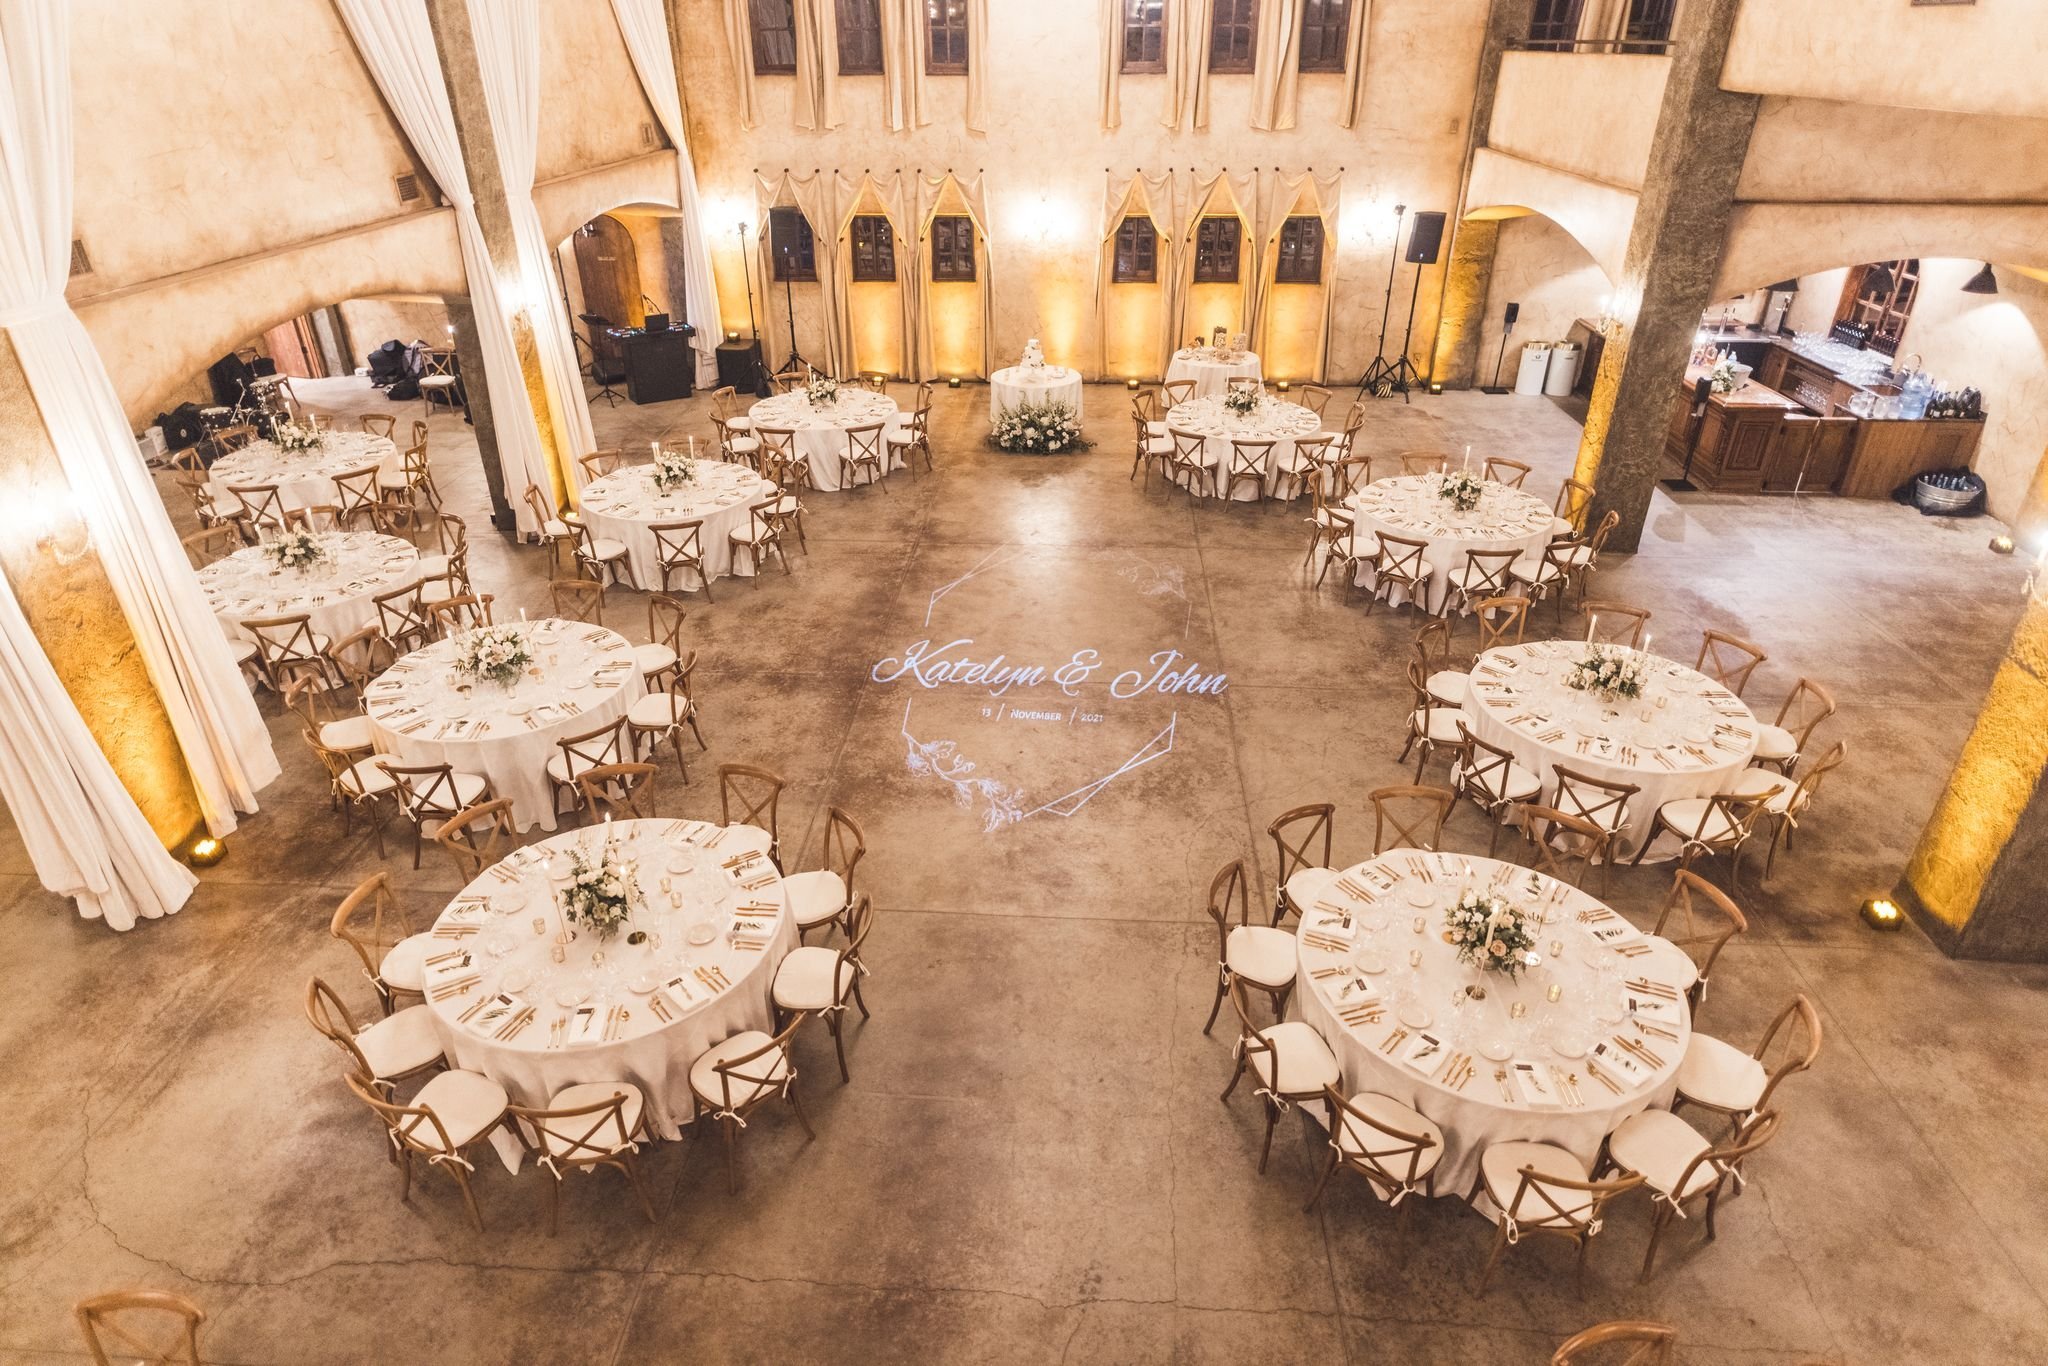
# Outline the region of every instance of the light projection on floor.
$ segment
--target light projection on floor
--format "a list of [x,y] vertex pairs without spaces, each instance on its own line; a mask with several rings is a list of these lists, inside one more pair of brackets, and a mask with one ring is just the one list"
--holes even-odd
[[1171,755],[1197,709],[1224,696],[1228,676],[1190,656],[1188,636],[1195,617],[1182,569],[1123,551],[1097,552],[1002,546],[988,552],[957,577],[931,591],[919,636],[871,666],[872,683],[905,693],[901,729],[910,774],[938,785],[990,834],[1042,815],[1073,817],[1115,781]]

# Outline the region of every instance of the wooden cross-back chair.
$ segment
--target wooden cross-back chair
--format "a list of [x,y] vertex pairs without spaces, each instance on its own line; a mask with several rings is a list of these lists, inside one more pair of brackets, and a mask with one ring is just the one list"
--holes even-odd
[[1432,692],[1420,659],[1410,659],[1406,669],[1415,698],[1415,710],[1409,715],[1406,737],[1397,762],[1404,764],[1412,751],[1417,754],[1416,782],[1420,781],[1432,759],[1444,759],[1455,765],[1462,755],[1462,706],[1444,702]]
[[1684,869],[1675,872],[1671,888],[1652,932],[1681,950],[1693,966],[1693,981],[1682,985],[1694,1013],[1698,1011],[1708,987],[1711,972],[1722,950],[1736,935],[1746,933],[1747,920],[1732,898],[1696,874]]
[[341,518],[352,525],[357,524],[359,519],[368,519],[370,507],[379,501],[377,482],[378,466],[371,464],[338,473],[333,478],[338,506]]
[[1206,484],[1208,492],[1213,496],[1218,486],[1217,462],[1208,450],[1208,439],[1202,434],[1169,427],[1172,449],[1167,458],[1170,483],[1180,483],[1192,497],[1197,491],[1197,482]]
[[198,569],[245,548],[239,529],[231,525],[206,526],[180,539],[194,568]]
[[852,487],[861,481],[857,477],[863,470],[868,472],[867,484],[879,483],[888,493],[885,432],[887,424],[876,422],[846,428],[844,433],[846,445],[841,457],[841,487]]
[[691,677],[698,658],[693,651],[684,653],[669,673],[666,684],[634,702],[628,712],[628,728],[633,741],[632,752],[635,756],[651,759],[657,746],[664,741],[669,742],[674,750],[682,780],[687,786],[689,779],[681,738],[681,728],[687,724],[701,751],[708,748],[698,725],[698,709],[693,695]]
[[1561,533],[1567,530],[1574,535],[1583,532],[1585,516],[1597,491],[1593,485],[1568,477],[1562,483],[1553,505],[1554,529]]
[[1287,1021],[1261,1029],[1250,1020],[1245,981],[1234,976],[1227,992],[1240,1026],[1236,1049],[1236,1065],[1230,1082],[1220,1098],[1225,1104],[1243,1076],[1252,1075],[1267,1118],[1258,1171],[1262,1176],[1267,1166],[1273,1133],[1281,1114],[1290,1106],[1320,1100],[1326,1088],[1338,1080],[1337,1061],[1328,1046],[1312,1027],[1301,1021]]
[[1501,831],[1518,807],[1536,797],[1542,787],[1540,777],[1519,765],[1511,752],[1474,735],[1461,714],[1457,723],[1466,749],[1453,773],[1455,792],[1471,801],[1487,816],[1491,829],[1487,856],[1495,858]]
[[630,762],[596,766],[582,770],[576,777],[584,811],[591,817],[611,816],[616,819],[645,819],[654,816],[654,793],[656,766],[646,762]]
[[589,579],[574,578],[549,580],[551,611],[559,618],[580,621],[590,625],[603,626],[606,588],[602,581]]
[[341,531],[345,529],[343,514],[336,504],[316,504],[286,511],[284,515],[284,529],[289,532],[304,532],[314,535]]
[[285,510],[278,485],[226,485],[227,492],[236,499],[242,510],[242,514],[253,524],[282,529],[284,525]]
[[571,799],[571,811],[583,809],[584,795],[577,781],[586,770],[619,764],[625,759],[624,740],[626,718],[622,715],[615,720],[576,735],[563,737],[557,740],[557,752],[547,760],[546,773],[551,783],[554,809],[559,811],[562,796],[566,793]]
[[1374,853],[1376,857],[1391,849],[1412,848],[1433,851],[1440,847],[1443,827],[1456,800],[1455,793],[1446,788],[1421,785],[1393,785],[1372,790],[1367,796],[1374,810]]
[[452,764],[400,765],[384,761],[379,765],[393,781],[399,810],[411,826],[414,834],[414,869],[419,868],[427,823],[445,823],[465,810],[490,798],[491,786],[487,777],[456,771]]
[[1520,489],[1531,472],[1532,467],[1525,463],[1507,458],[1494,456],[1486,458],[1483,466],[1482,477],[1485,481],[1497,483],[1507,488]]
[[606,1167],[620,1172],[631,1188],[651,1224],[658,1220],[634,1160],[640,1144],[648,1139],[644,1097],[630,1082],[593,1082],[572,1086],[555,1094],[544,1109],[510,1105],[506,1113],[537,1168],[544,1168],[551,1179],[544,1181],[549,1237],[557,1235],[561,1186],[572,1172]]
[[[707,1114],[718,1122],[724,1145],[729,1193],[736,1194],[739,1186],[735,1150],[738,1132],[747,1127],[747,1116],[773,1097],[787,1101],[810,1141],[816,1137],[796,1091],[797,1069],[788,1045],[808,1014],[796,1011],[775,1036],[755,1045],[751,1041],[763,1037],[755,1030],[738,1035],[715,1047],[690,1070],[694,1120]],[[703,1065],[708,1058],[713,1064],[706,1070]]]
[[407,1028],[424,1021],[424,1006],[415,1006],[400,1014],[381,1018],[367,1027],[359,1027],[353,1014],[337,992],[320,976],[309,978],[304,1007],[308,1022],[342,1054],[347,1063],[346,1075],[357,1078],[374,1087],[385,1088],[394,1083],[437,1071],[444,1063],[443,1051],[430,1033]]
[[1658,1138],[1666,1134],[1691,1146],[1700,1139],[1683,1120],[1662,1112],[1644,1112],[1627,1121],[1609,1139],[1604,1161],[1617,1168],[1632,1171],[1631,1158],[1642,1163],[1646,1182],[1652,1189],[1652,1229],[1638,1281],[1648,1281],[1661,1238],[1674,1220],[1686,1218],[1685,1207],[1704,1204],[1706,1239],[1712,1242],[1717,1236],[1715,1218],[1721,1197],[1732,1182],[1739,1190],[1746,1162],[1775,1138],[1783,1122],[1780,1112],[1767,1109],[1738,1123],[1728,1141],[1700,1149],[1683,1161],[1674,1161]]
[[1257,501],[1264,500],[1266,475],[1276,442],[1269,440],[1248,440],[1232,438],[1224,491],[1225,499],[1233,498],[1238,484],[1250,481],[1258,496]]
[[1374,604],[1382,600],[1392,603],[1392,594],[1397,588],[1405,591],[1410,601],[1419,611],[1424,609],[1427,583],[1434,573],[1433,567],[1426,562],[1429,541],[1398,536],[1382,531],[1377,533],[1377,552],[1375,556],[1375,580],[1372,595],[1366,606],[1366,614],[1370,616]]
[[1583,604],[1583,610],[1588,618],[1589,637],[1592,642],[1620,645],[1636,651],[1641,649],[1645,630],[1652,614],[1649,610],[1611,601],[1591,601]]
[[1218,930],[1217,959],[1218,980],[1211,1012],[1203,1032],[1210,1033],[1232,981],[1241,977],[1250,987],[1268,994],[1276,1019],[1284,1018],[1286,1003],[1295,983],[1295,954],[1293,934],[1273,926],[1253,925],[1249,917],[1249,874],[1242,858],[1227,863],[1212,879],[1205,909]]
[[312,630],[309,613],[288,616],[244,619],[238,624],[257,644],[259,666],[272,689],[281,692],[291,679],[302,674],[311,674],[331,685],[337,681],[332,664],[325,656],[326,642]]
[[1449,455],[1439,452],[1405,451],[1398,456],[1403,476],[1411,476],[1443,473],[1447,468]]
[[1517,594],[1481,598],[1471,603],[1479,637],[1477,653],[1482,655],[1493,649],[1523,644],[1531,599]]
[[136,1289],[105,1293],[78,1301],[74,1307],[75,1321],[96,1366],[111,1366],[110,1348],[117,1352],[121,1362],[144,1366],[200,1366],[197,1332],[208,1316],[189,1298],[169,1291]]
[[373,599],[379,632],[397,654],[403,655],[422,647],[435,638],[435,625],[422,598],[420,583],[416,582],[376,595]]
[[570,523],[559,516],[551,501],[538,485],[530,483],[527,487],[524,497],[532,513],[537,536],[548,545],[552,566],[561,566],[563,548],[568,548],[572,555],[578,540],[577,533]]
[[1276,853],[1276,890],[1271,923],[1277,927],[1290,913],[1299,916],[1306,909],[1290,896],[1288,885],[1303,869],[1328,869],[1332,857],[1335,804],[1331,803],[1310,803],[1291,808],[1283,812],[1269,824],[1267,832],[1274,842]]
[[1561,811],[1599,827],[1608,836],[1601,852],[1603,860],[1602,884],[1603,896],[1608,885],[1616,846],[1628,821],[1630,803],[1641,793],[1638,785],[1600,778],[1562,765],[1553,765],[1552,804]]
[[[860,979],[869,972],[861,956],[863,943],[873,927],[875,913],[871,897],[863,893],[848,906],[844,918],[846,941],[839,950],[806,947],[784,959],[778,968],[772,991],[778,1016],[793,1011],[821,1016],[834,1042],[843,1084],[850,1081],[844,1049],[844,1027],[849,998],[866,1019],[871,1017],[860,988]],[[821,964],[828,953],[832,960],[823,972],[810,965]]]
[[1762,648],[1740,637],[1714,629],[1707,629],[1702,632],[1701,646],[1694,668],[1712,679],[1740,698],[1755,671],[1769,657]]
[[[864,834],[854,817],[835,805],[827,808],[827,820],[822,839],[821,867],[788,875],[783,886],[794,912],[800,943],[812,929],[824,928],[828,935],[833,924],[845,926],[845,917],[855,898],[855,874],[866,852]],[[771,829],[771,855],[780,867],[774,836]]]
[[511,814],[511,799],[496,799],[468,807],[441,823],[433,839],[447,851],[466,881],[472,880],[501,859],[517,841],[517,832]]
[[1519,549],[1512,547],[1498,550],[1467,549],[1465,564],[1449,575],[1444,609],[1446,614],[1458,607],[1467,607],[1482,599],[1511,596],[1513,567],[1522,553]]
[[[1653,1321],[1628,1321],[1622,1320],[1594,1325],[1579,1332],[1560,1345],[1550,1359],[1550,1366],[1676,1366],[1675,1346],[1678,1337],[1674,1327]],[[1625,1356],[1609,1356],[1604,1349],[1625,1346],[1628,1350]]]
[[[352,1073],[343,1078],[351,1090],[385,1125],[397,1155],[403,1178],[401,1202],[409,1201],[414,1155],[424,1156],[430,1167],[443,1171],[459,1186],[471,1224],[480,1234],[484,1228],[469,1177],[475,1166],[467,1151],[501,1124],[517,1135],[517,1125],[510,1122],[507,1110],[509,1100],[500,1086],[477,1073],[448,1074],[475,1080],[463,1085],[462,1119],[456,1119],[453,1105],[447,1118],[434,1108],[438,1096],[433,1082],[416,1094],[410,1104],[395,1104]],[[479,1092],[490,1097],[490,1103],[479,1105],[475,1099]]]
[[1760,742],[1756,762],[1771,766],[1789,774],[1809,747],[1814,730],[1836,712],[1836,703],[1831,692],[1810,677],[1800,677],[1782,705],[1771,727],[1766,730],[1764,738],[1771,748]]
[[[1695,1031],[1687,1056],[1679,1068],[1677,1093],[1670,1108],[1674,1112],[1682,1105],[1690,1105],[1736,1119],[1765,1111],[1783,1082],[1811,1068],[1821,1052],[1824,1031],[1817,1010],[1804,994],[1799,994],[1773,1020],[1749,1056],[1751,1065],[1738,1070],[1725,1067],[1716,1055],[1739,1055],[1739,1050],[1717,1038]],[[1699,1058],[1692,1057],[1692,1049],[1699,1049]]]
[[1551,806],[1531,802],[1521,805],[1516,817],[1531,851],[1529,866],[1551,878],[1582,888],[1586,874],[1593,863],[1606,858],[1612,834],[1593,822]]
[[[778,816],[780,795],[785,785],[784,780],[769,770],[749,765],[727,763],[718,767],[720,795],[721,824],[729,826],[735,824],[752,825],[767,832],[770,842],[770,858],[780,870]],[[828,824],[827,837],[829,858],[832,833]]]
[[428,606],[438,636],[443,638],[460,631],[474,630],[493,625],[492,609],[493,595],[487,593],[482,595],[464,594],[433,601]]
[[1332,1154],[1303,1211],[1313,1211],[1331,1178],[1341,1166],[1362,1176],[1381,1198],[1399,1209],[1399,1236],[1405,1244],[1416,1196],[1434,1198],[1433,1175],[1446,1147],[1441,1130],[1417,1110],[1379,1093],[1363,1093],[1347,1100],[1336,1085],[1326,1086],[1324,1099],[1330,1126],[1326,1140]]
[[614,447],[595,450],[578,457],[578,465],[584,470],[586,479],[595,480],[609,475],[627,463],[621,448]]
[[366,434],[390,440],[394,438],[397,418],[393,415],[387,414],[361,414],[358,419],[360,430]]
[[[1559,1238],[1575,1245],[1577,1290],[1583,1295],[1585,1262],[1591,1242],[1603,1228],[1605,1207],[1617,1197],[1643,1184],[1643,1177],[1629,1173],[1602,1181],[1564,1173],[1586,1171],[1577,1158],[1561,1149],[1539,1143],[1510,1142],[1494,1144],[1482,1156],[1480,1181],[1499,1212],[1496,1235],[1476,1292],[1483,1295],[1500,1260],[1510,1246],[1527,1241],[1531,1234]],[[1517,1166],[1507,1167],[1518,1158],[1527,1158]]]
[[384,1016],[393,1014],[399,996],[423,996],[417,961],[400,965],[393,961],[390,954],[403,942],[413,937],[411,922],[402,904],[392,894],[389,872],[377,872],[355,887],[340,903],[329,923],[330,936],[348,945],[358,959],[364,975],[378,995]]

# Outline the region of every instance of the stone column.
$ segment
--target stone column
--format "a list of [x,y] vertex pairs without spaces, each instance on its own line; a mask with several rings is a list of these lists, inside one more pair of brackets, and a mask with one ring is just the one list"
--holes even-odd
[[1608,548],[1632,552],[1640,539],[1659,471],[1665,433],[1691,348],[1723,254],[1738,181],[1760,101],[1758,96],[1724,91],[1717,85],[1739,0],[1688,0],[1680,9],[1662,108],[1615,298],[1617,323],[1609,333],[1596,377],[1576,466],[1576,477],[1597,487],[1588,528],[1612,509],[1621,516]]
[[0,518],[0,568],[57,674],[118,777],[166,848],[182,840],[200,824],[201,812],[182,751],[106,571],[89,541],[70,487],[8,335],[0,329],[0,507],[13,510]]
[[493,525],[502,532],[512,533],[516,527],[516,514],[506,492],[498,451],[494,411],[488,385],[484,382],[485,368],[476,330],[473,304],[469,296],[449,296],[445,299],[453,331],[453,340],[468,413],[480,454],[482,467],[491,504]]
[[1450,256],[1440,284],[1438,323],[1426,377],[1453,389],[1473,387],[1479,364],[1478,350],[1499,228],[1497,221],[1468,222],[1464,216],[1471,164],[1476,150],[1487,145],[1502,58],[1512,42],[1527,37],[1535,0],[1492,0],[1479,54],[1457,210],[1452,216]]
[[[523,274],[512,224],[511,210],[481,76],[467,0],[425,0],[476,211],[493,267],[506,279],[520,279]],[[528,402],[556,488],[551,492],[558,502],[567,493],[563,472],[578,453],[569,451],[554,421],[529,315],[522,308],[512,314],[509,324]],[[474,340],[474,312],[465,307],[455,325],[465,388],[475,417],[480,396],[488,406],[481,353]],[[493,422],[488,441],[484,421],[477,421],[477,434],[493,496],[494,522],[505,529],[507,510]],[[471,335],[466,348],[462,340],[466,322]],[[567,396],[567,401],[582,401],[581,393]]]
[[2013,637],[1949,783],[1923,833],[1895,896],[1929,935],[1953,957],[2048,963],[2048,810],[2048,786],[2041,781],[2048,764],[2048,583],[2034,595]]

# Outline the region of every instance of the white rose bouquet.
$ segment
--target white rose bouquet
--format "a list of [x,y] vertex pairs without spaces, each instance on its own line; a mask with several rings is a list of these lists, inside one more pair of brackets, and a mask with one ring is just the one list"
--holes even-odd
[[992,439],[997,448],[1005,451],[1040,454],[1063,453],[1083,446],[1080,423],[1070,405],[1057,402],[1027,403],[1001,409],[992,426]]
[[656,487],[665,492],[683,485],[694,484],[697,478],[697,467],[695,459],[686,454],[662,449],[655,454],[652,469],[652,479]]
[[302,573],[306,572],[325,557],[325,548],[317,537],[303,529],[284,532],[264,545],[264,554],[281,569],[289,569]]
[[1641,696],[1648,675],[1636,652],[1595,646],[1587,656],[1570,667],[1563,680],[1568,688],[1592,693],[1606,701],[1622,698],[1634,699]]
[[1732,393],[1740,384],[1745,376],[1738,369],[1739,362],[1730,354],[1724,353],[1719,355],[1709,372],[1709,376],[1713,392],[1723,394]]
[[1478,506],[1484,492],[1483,481],[1466,470],[1443,474],[1438,490],[1440,496],[1451,503],[1459,513],[1468,513]]
[[814,373],[805,387],[806,398],[812,407],[823,407],[835,405],[839,388],[838,382],[831,377],[818,375]]
[[456,670],[475,678],[484,679],[508,687],[532,660],[524,638],[518,631],[508,627],[481,627],[462,636],[454,662]]
[[571,877],[562,894],[565,918],[595,935],[601,941],[609,941],[630,916],[633,903],[640,898],[636,863],[622,858],[615,846],[608,841],[599,859],[594,864],[579,850],[571,853]]
[[1467,890],[1445,913],[1445,940],[1455,947],[1460,961],[1484,971],[1501,972],[1513,979],[1528,963],[1534,939],[1523,911],[1497,895]]
[[1250,385],[1233,386],[1223,397],[1224,406],[1239,418],[1249,418],[1257,411],[1265,397],[1263,387]]
[[287,421],[277,423],[273,430],[272,442],[280,451],[294,455],[310,454],[321,449],[325,442],[325,434],[314,427]]

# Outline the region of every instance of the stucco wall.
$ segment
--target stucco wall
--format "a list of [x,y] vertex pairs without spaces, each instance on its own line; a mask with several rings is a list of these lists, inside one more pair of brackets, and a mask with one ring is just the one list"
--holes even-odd
[[1598,319],[1613,285],[1582,246],[1553,222],[1536,214],[1501,223],[1479,351],[1481,381],[1491,384],[1502,338],[1504,306],[1510,301],[1520,303],[1520,313],[1501,374],[1503,383],[1513,384],[1521,346],[1530,341],[1558,341],[1566,339],[1576,318]]
[[[893,134],[884,120],[881,77],[842,79],[843,126],[825,134],[798,130],[792,116],[792,77],[757,78],[761,125],[740,129],[719,0],[685,0],[684,14],[703,38],[685,51],[682,78],[689,100],[692,144],[711,225],[723,307],[729,319],[745,319],[746,305],[735,222],[756,223],[755,170],[830,170],[984,171],[991,217],[996,355],[1009,358],[1030,335],[1043,338],[1049,358],[1093,367],[1095,349],[1093,295],[1106,168],[1344,168],[1339,266],[1343,293],[1332,346],[1332,374],[1359,373],[1374,353],[1394,203],[1450,211],[1454,206],[1485,0],[1381,0],[1373,6],[1364,123],[1351,131],[1338,126],[1342,79],[1331,74],[1302,77],[1298,128],[1265,134],[1249,129],[1250,76],[1214,76],[1209,131],[1172,133],[1160,124],[1165,77],[1125,76],[1121,128],[1109,133],[1098,127],[1098,0],[1000,1],[989,5],[989,132],[984,138],[964,127],[965,79],[930,78],[931,125]],[[796,304],[806,353],[822,353],[813,287],[798,287]],[[1425,353],[1434,331],[1434,269],[1425,280],[1415,331],[1417,353]],[[766,305],[779,319],[785,303],[778,285]],[[1408,313],[1402,296],[1395,319],[1396,336]],[[965,351],[965,339],[954,339],[941,352]],[[756,308],[765,313],[757,270]]]
[[364,298],[341,302],[340,311],[348,330],[352,353],[349,358],[350,367],[363,365],[368,352],[395,338],[408,345],[417,339],[435,347],[448,344],[449,310],[439,298]]
[[544,180],[635,157],[664,144],[647,140],[658,136],[655,118],[642,93],[609,0],[545,0],[540,6],[541,99],[536,179]]
[[1520,207],[1544,215],[1576,240],[1612,279],[1621,274],[1637,202],[1637,194],[1484,147],[1474,157],[1467,207],[1471,213],[1494,207]]
[[2048,201],[2048,118],[2003,117],[1871,107],[1826,100],[1767,97],[1762,100],[1737,192],[1742,200],[1829,201]]
[[1496,149],[1601,182],[1634,190],[1644,181],[1671,58],[1664,56],[1625,54],[1507,52],[1503,57],[1487,143]]

